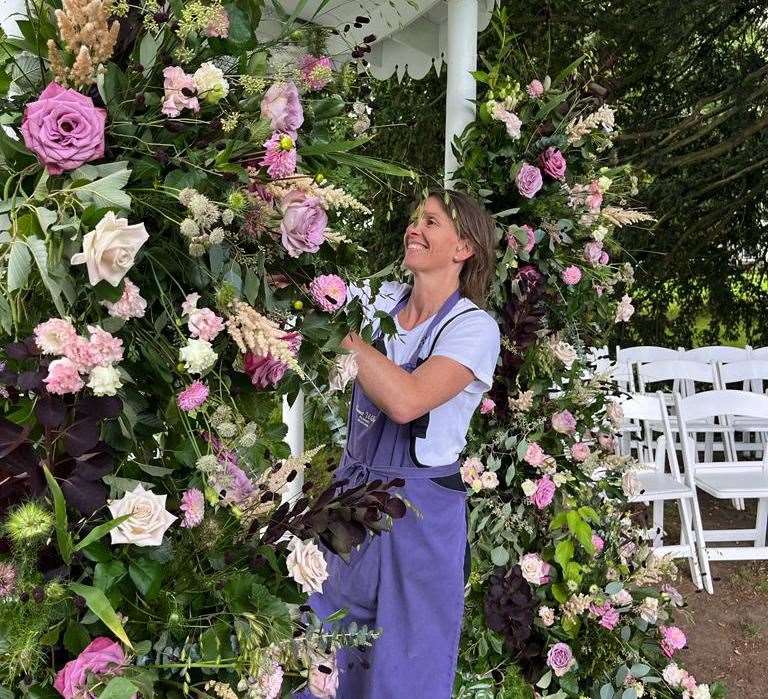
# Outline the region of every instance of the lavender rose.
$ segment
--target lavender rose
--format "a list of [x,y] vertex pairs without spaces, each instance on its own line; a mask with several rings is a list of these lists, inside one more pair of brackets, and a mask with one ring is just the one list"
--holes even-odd
[[566,161],[561,151],[553,147],[549,147],[539,155],[539,164],[544,173],[555,179],[561,180],[564,178],[567,166]]
[[534,197],[541,188],[543,183],[541,172],[538,167],[528,164],[524,164],[519,171],[516,177],[516,184],[519,192],[522,196],[530,199]]
[[554,430],[562,434],[569,434],[574,432],[576,428],[576,421],[573,415],[567,409],[554,414],[551,419],[551,423]]
[[560,642],[551,647],[547,655],[547,663],[557,677],[561,677],[567,673],[575,663],[572,651],[568,644]]
[[303,252],[313,253],[318,251],[325,239],[325,231],[328,221],[327,215],[319,198],[315,197],[310,197],[299,191],[291,191],[283,199],[283,218],[280,229],[283,246],[291,257],[297,257]]
[[103,157],[105,145],[104,132],[107,113],[105,109],[95,107],[92,98],[53,82],[46,87],[37,100],[26,106],[21,129],[25,144],[37,157],[51,175],[58,175],[75,169],[83,164]]
[[290,134],[294,138],[304,119],[303,110],[299,98],[298,91],[294,83],[290,82],[272,84],[265,94],[261,103],[261,117],[270,121],[273,131],[278,131]]

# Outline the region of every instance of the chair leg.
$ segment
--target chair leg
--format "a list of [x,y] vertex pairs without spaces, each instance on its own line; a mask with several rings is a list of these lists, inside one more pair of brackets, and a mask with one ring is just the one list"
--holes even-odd
[[768,499],[762,497],[758,502],[756,522],[756,528],[755,547],[766,546],[766,530],[768,527]]
[[656,548],[664,545],[664,501],[653,501],[653,547]]
[[695,534],[695,541],[705,589],[710,594],[714,593],[709,557],[706,547],[700,509],[696,492],[691,496],[691,501],[693,530]]
[[703,585],[699,556],[697,552],[697,537],[694,533],[689,506],[685,499],[681,498],[678,502],[678,509],[680,517],[681,527],[681,544],[688,546],[688,558],[692,581],[698,590],[702,589]]

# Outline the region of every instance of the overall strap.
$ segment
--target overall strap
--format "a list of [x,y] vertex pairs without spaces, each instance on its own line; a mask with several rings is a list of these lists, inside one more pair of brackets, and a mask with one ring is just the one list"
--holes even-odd
[[449,296],[435,315],[432,320],[426,331],[422,334],[418,344],[409,360],[409,364],[415,364],[428,338],[437,326],[442,322],[445,317],[454,307],[461,297],[458,289]]
[[447,322],[442,325],[435,335],[429,351],[425,359],[431,356],[442,333],[452,322],[464,314],[480,310],[479,308],[474,307],[463,310],[452,317]]

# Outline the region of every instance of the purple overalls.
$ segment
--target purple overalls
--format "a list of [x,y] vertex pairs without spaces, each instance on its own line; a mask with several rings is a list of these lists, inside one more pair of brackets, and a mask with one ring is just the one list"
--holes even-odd
[[[371,479],[405,478],[405,486],[398,491],[415,509],[409,508],[404,518],[395,521],[391,533],[368,537],[347,562],[326,551],[329,575],[320,594],[313,594],[308,601],[318,615],[324,618],[344,607],[349,611],[343,623],[355,622],[382,629],[382,636],[367,650],[344,648],[338,655],[340,678],[337,699],[449,699],[452,694],[464,604],[464,569],[467,546],[466,515],[466,492],[459,474],[459,462],[433,467],[422,467],[415,456],[415,438],[425,436],[428,414],[408,424],[398,425],[377,408],[356,382],[353,390],[345,453],[335,477],[350,480],[349,488]],[[409,361],[401,367],[410,373],[423,361],[418,358],[427,339],[460,299],[458,290],[448,298],[433,319]],[[409,299],[406,294],[389,313],[394,317]]]

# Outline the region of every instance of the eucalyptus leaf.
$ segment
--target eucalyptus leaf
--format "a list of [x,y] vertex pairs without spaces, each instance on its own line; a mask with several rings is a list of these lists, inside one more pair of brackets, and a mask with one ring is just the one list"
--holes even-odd
[[31,268],[31,256],[28,248],[23,240],[17,239],[12,242],[8,261],[7,276],[7,288],[9,292],[24,288],[26,286]]
[[30,236],[25,241],[28,248],[31,253],[39,272],[41,279],[51,295],[55,306],[61,317],[67,315],[62,299],[62,290],[58,283],[53,279],[49,273],[48,264],[48,252],[45,242],[35,236]]

